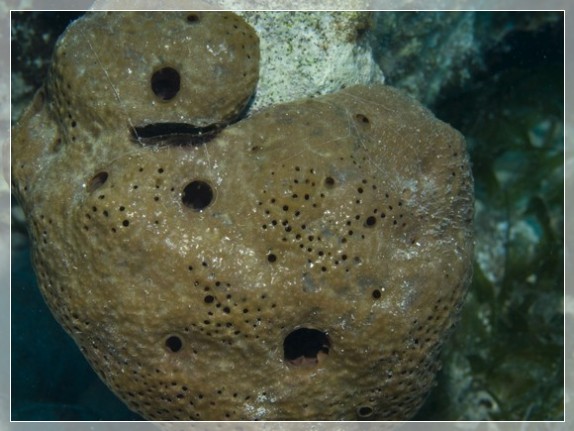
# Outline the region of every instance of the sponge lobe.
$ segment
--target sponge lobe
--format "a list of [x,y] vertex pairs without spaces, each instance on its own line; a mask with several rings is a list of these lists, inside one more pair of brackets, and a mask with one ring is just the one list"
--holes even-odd
[[141,127],[153,123],[186,123],[200,127],[228,122],[237,117],[246,106],[255,89],[259,73],[259,42],[255,31],[238,16],[232,13],[183,12],[92,12],[70,25],[57,44],[48,82],[48,91],[55,99],[54,104],[61,119],[70,124],[81,123],[95,133],[101,133],[104,128],[123,126]]
[[[332,95],[276,106],[227,128],[204,146],[133,147],[132,153],[89,161],[89,155],[64,151],[42,161],[42,168],[31,182],[15,166],[15,187],[31,221],[35,262],[43,294],[57,318],[72,335],[98,373],[130,407],[150,419],[406,419],[421,405],[437,370],[439,349],[455,320],[471,273],[472,180],[462,137],[415,102],[389,87],[357,87]],[[285,339],[300,327],[325,335],[297,358],[285,357]],[[126,133],[118,130],[93,145],[125,145]],[[15,134],[15,165],[27,166],[26,154]],[[58,180],[64,170],[82,188],[67,185]]]

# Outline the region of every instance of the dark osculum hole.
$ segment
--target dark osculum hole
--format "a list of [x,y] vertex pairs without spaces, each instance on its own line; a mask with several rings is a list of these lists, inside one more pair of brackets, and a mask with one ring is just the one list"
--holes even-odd
[[130,127],[131,140],[143,146],[200,146],[212,140],[226,127],[236,123],[247,117],[247,113],[254,99],[255,94],[251,94],[246,100],[243,109],[227,120],[223,120],[219,123],[201,127],[185,123],[154,123],[143,126]]
[[180,89],[180,84],[181,80],[179,72],[175,69],[170,67],[165,67],[152,74],[151,82],[152,90],[156,96],[165,101],[170,100],[176,96]]
[[184,205],[197,211],[201,211],[207,207],[213,200],[213,191],[210,185],[203,181],[195,180],[188,184],[183,190],[182,201]]
[[131,128],[130,131],[132,140],[139,143],[143,146],[198,146],[208,142],[214,138],[223,129],[223,125],[211,125],[203,127],[199,127],[183,123],[155,123],[149,125]]
[[284,359],[292,363],[297,360],[305,358],[310,359],[317,359],[318,353],[328,354],[331,346],[330,339],[326,333],[315,329],[307,328],[303,327],[295,330],[288,334],[284,340],[283,347],[284,355]]

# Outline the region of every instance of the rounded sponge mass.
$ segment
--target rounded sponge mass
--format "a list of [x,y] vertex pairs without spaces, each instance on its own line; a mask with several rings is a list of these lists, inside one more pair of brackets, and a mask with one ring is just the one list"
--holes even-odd
[[[132,75],[102,54],[92,55],[89,63],[74,67],[61,54],[72,52],[63,36],[49,80],[13,132],[13,188],[27,215],[33,244],[33,259],[42,292],[51,310],[104,381],[131,408],[151,420],[300,420],[409,419],[423,402],[439,366],[437,353],[455,322],[471,276],[473,185],[463,137],[412,99],[387,86],[355,86],[333,94],[271,107],[233,123],[253,90],[257,74],[252,67],[258,54],[235,40],[243,22],[231,14],[205,13],[196,15],[168,14],[156,23],[177,18],[183,28],[213,22],[202,37],[236,41],[235,55],[222,61],[239,61],[246,74],[243,84],[200,72],[197,92],[224,102],[196,104],[185,77],[195,67],[213,67],[197,59],[212,55],[193,46],[191,55],[172,57],[155,52],[155,39],[133,57]],[[145,29],[147,15],[110,13],[96,19],[125,22],[113,32],[137,41],[136,32]],[[93,75],[79,90],[80,74]],[[143,90],[137,92],[132,77],[140,79]],[[256,41],[248,28],[244,36]]]
[[255,31],[238,16],[228,12],[213,13],[201,12],[92,12],[71,24],[57,44],[47,85],[48,90],[53,100],[53,107],[62,118],[82,123],[94,131],[117,126],[119,118],[129,119],[132,124],[122,124],[140,127],[159,122],[186,123],[198,127],[227,123],[236,118],[247,105],[254,92],[259,74],[259,43]]

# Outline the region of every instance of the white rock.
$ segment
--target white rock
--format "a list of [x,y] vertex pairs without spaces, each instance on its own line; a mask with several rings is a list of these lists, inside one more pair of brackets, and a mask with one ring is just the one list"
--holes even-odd
[[270,105],[312,96],[327,94],[355,84],[384,83],[383,73],[373,58],[371,47],[368,38],[371,15],[367,12],[299,12],[294,13],[270,12],[246,12],[236,12],[255,28],[260,38],[260,77],[255,98],[251,110],[255,111]]

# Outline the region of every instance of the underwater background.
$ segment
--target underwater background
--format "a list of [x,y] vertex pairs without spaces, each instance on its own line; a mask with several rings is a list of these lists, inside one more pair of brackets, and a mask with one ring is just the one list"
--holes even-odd
[[[563,282],[564,183],[564,17],[562,12],[378,12],[373,15],[374,50],[389,85],[401,88],[426,104],[437,117],[463,132],[469,145],[476,190],[476,241],[474,278],[459,324],[443,353],[443,368],[425,405],[414,419],[421,420],[562,420],[564,416],[564,312]],[[141,420],[121,403],[96,376],[72,340],[53,319],[39,292],[31,264],[24,220],[14,201],[12,227],[12,420]],[[65,27],[82,13],[12,12],[12,121],[16,119],[44,79],[53,45]]]

